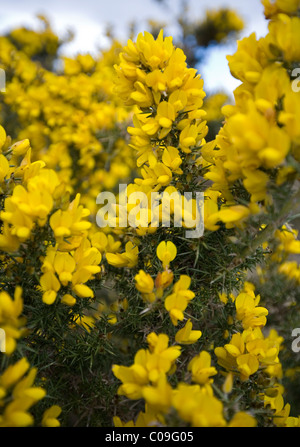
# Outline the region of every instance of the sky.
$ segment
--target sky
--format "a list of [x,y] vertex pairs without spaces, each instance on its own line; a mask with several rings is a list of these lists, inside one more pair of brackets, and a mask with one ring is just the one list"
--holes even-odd
[[[136,25],[136,32],[144,31],[147,27],[147,20],[152,19],[167,23],[166,34],[176,35],[176,17],[180,15],[182,0],[165,0],[164,6],[154,0],[54,0],[50,1],[28,0],[0,0],[0,34],[16,26],[29,26],[35,28],[39,25],[35,15],[42,13],[48,17],[54,30],[61,36],[65,36],[68,29],[72,30],[75,34],[75,39],[64,47],[64,54],[73,54],[77,52],[95,52],[100,48],[105,48],[107,41],[105,31],[108,24],[112,26],[116,37],[125,43],[128,37],[129,24],[134,21]],[[255,31],[259,38],[267,33],[267,22],[264,18],[262,6],[260,0],[187,0],[189,14],[194,18],[201,20],[205,13],[206,9],[217,9],[221,7],[229,7],[236,10],[244,19],[245,25],[241,38]],[[205,83],[205,90],[210,93],[220,90],[225,90],[230,94],[239,83],[230,75],[226,55],[235,53],[236,41],[222,47],[214,47],[209,53],[201,70]]]

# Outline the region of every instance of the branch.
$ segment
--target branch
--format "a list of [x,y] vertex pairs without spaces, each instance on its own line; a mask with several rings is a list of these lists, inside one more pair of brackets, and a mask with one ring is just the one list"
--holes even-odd
[[211,284],[222,278],[224,274],[230,272],[244,263],[247,258],[248,257],[255,253],[258,247],[259,247],[264,243],[269,241],[271,237],[273,237],[275,231],[279,228],[285,223],[288,218],[290,212],[299,204],[300,198],[300,190],[289,199],[281,209],[276,219],[271,223],[266,226],[263,230],[259,231],[257,235],[253,241],[249,243],[249,246],[242,251],[239,255],[234,258],[229,266],[216,278],[211,282]]

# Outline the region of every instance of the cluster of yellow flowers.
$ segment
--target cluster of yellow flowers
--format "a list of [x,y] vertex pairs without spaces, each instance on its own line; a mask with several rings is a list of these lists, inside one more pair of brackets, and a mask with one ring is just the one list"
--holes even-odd
[[9,121],[12,114],[16,117],[6,130],[16,140],[29,139],[33,150],[32,155],[33,161],[40,160],[46,163],[47,168],[56,170],[59,180],[67,184],[72,192],[81,193],[82,201],[89,209],[92,214],[96,212],[96,198],[101,190],[110,190],[122,180],[129,178],[135,161],[122,129],[122,122],[129,122],[132,113],[112,91],[113,66],[120,50],[120,43],[114,42],[109,50],[94,58],[89,54],[78,54],[75,58],[61,57],[59,72],[38,59],[41,53],[53,45],[49,36],[55,35],[48,24],[46,28],[39,33],[23,29],[14,30],[8,37],[0,37],[1,54],[0,67],[6,71],[6,93],[2,96],[5,107],[1,106],[1,114],[3,122]]
[[223,106],[227,103],[229,99],[227,95],[224,93],[215,93],[206,98],[205,98],[203,107],[206,112],[206,117],[207,121],[211,124],[211,122],[216,121],[222,121],[224,117],[221,111]]
[[[186,164],[189,159],[193,160],[208,131],[205,118],[206,113],[202,108],[204,96],[203,81],[195,69],[187,67],[185,55],[181,49],[174,46],[172,42],[172,37],[163,38],[163,29],[156,39],[147,32],[139,34],[135,43],[130,39],[120,54],[120,64],[115,66],[118,77],[116,81],[115,93],[122,98],[127,105],[136,106],[138,110],[133,117],[134,127],[129,127],[128,131],[131,136],[130,146],[137,151],[137,166],[140,170],[141,177],[135,179],[134,184],[128,185],[127,190],[131,192],[141,191],[149,198],[151,193],[161,191],[171,183],[178,181],[183,173],[182,167]],[[181,189],[179,184],[178,188],[172,187],[170,193]],[[155,231],[155,227],[149,226],[149,231]],[[149,209],[149,219],[151,214]]]
[[[293,68],[298,66],[300,59],[299,37],[300,19],[296,14],[299,7],[299,1],[265,1],[265,15],[270,18],[269,31],[265,37],[257,39],[254,33],[238,42],[238,48],[235,54],[227,57],[232,75],[241,81],[241,85],[234,91],[235,105],[225,105],[222,110],[226,118],[225,122],[214,142],[203,148],[202,156],[208,167],[205,177],[213,182],[212,189],[221,192],[222,208],[211,219],[210,230],[220,227],[215,223],[239,223],[250,215],[265,211],[266,207],[272,203],[272,190],[269,185],[274,181],[276,185],[280,186],[297,178],[297,164],[299,160],[299,141],[300,129],[298,119],[300,101],[298,93],[293,88]],[[242,184],[249,198],[239,203],[234,194],[234,188],[238,183]]]
[[[107,385],[113,375],[120,381],[118,395],[138,402],[138,407],[133,406],[126,422],[115,408],[108,413],[117,427],[160,426],[253,427],[261,424],[281,426],[300,426],[300,417],[290,416],[290,405],[284,402],[283,369],[279,354],[284,348],[284,339],[274,327],[266,334],[268,310],[252,282],[247,281],[238,239],[243,228],[261,235],[277,211],[276,192],[288,185],[292,195],[300,170],[300,128],[297,119],[300,112],[300,95],[293,90],[292,71],[300,60],[300,0],[262,0],[266,18],[270,19],[268,35],[258,40],[254,34],[238,42],[237,53],[228,57],[231,73],[242,82],[235,92],[235,104],[221,107],[227,100],[227,95],[217,94],[204,104],[203,81],[195,68],[189,68],[184,52],[160,31],[155,39],[149,32],[139,34],[135,42],[130,38],[124,48],[117,41],[97,58],[87,54],[55,59],[61,43],[44,17],[44,30],[38,33],[19,28],[1,39],[0,67],[5,69],[7,77],[6,91],[0,103],[0,116],[4,127],[0,126],[0,253],[1,269],[0,292],[0,328],[6,336],[0,339],[0,350],[4,352],[4,370],[0,375],[0,426],[27,426],[37,424],[34,407],[48,395],[43,385],[50,382],[55,400],[58,396],[65,402],[64,385],[56,392],[56,373],[66,364],[66,379],[78,360],[81,377],[88,375],[80,390],[77,374],[70,382],[71,392],[79,390],[94,404],[100,393],[94,393],[95,387],[105,387],[105,412],[114,388]],[[298,232],[283,222],[288,206],[276,217],[269,240],[260,238],[264,258],[278,264],[278,271],[300,283],[300,266],[287,258],[300,252]],[[182,204],[182,228],[195,219],[197,204],[194,198],[188,211],[183,193],[204,192],[204,236],[192,239],[184,237],[181,229],[161,225],[168,212],[175,218]],[[97,229],[97,196],[102,191],[114,192],[116,218],[114,226]],[[231,30],[241,29],[242,25],[236,14],[225,11],[207,13],[206,21],[218,29],[215,40],[220,41]],[[126,194],[138,193],[140,226],[133,226],[129,217],[136,203],[126,202],[127,224],[123,225],[123,192],[116,190],[118,184],[127,184]],[[171,204],[168,211],[160,203],[154,223],[151,193],[182,197],[183,201]],[[40,426],[58,426],[61,407],[55,404],[42,413]],[[214,140],[209,142],[207,122],[221,119],[223,113],[226,121]],[[52,370],[41,354],[42,342],[49,350],[49,355],[64,360]],[[38,376],[40,365],[46,376]],[[54,58],[59,68],[53,71]],[[135,408],[144,409],[135,415]]]
[[[139,35],[135,44],[130,39],[120,56],[120,65],[116,66],[118,75],[116,91],[128,105],[137,105],[139,110],[134,117],[134,127],[129,129],[132,146],[136,149],[143,179],[135,179],[135,184],[147,192],[175,185],[180,187],[180,175],[186,175],[186,162],[206,172],[204,177],[213,183],[205,191],[204,221],[206,230],[217,231],[223,222],[227,230],[241,225],[248,216],[266,210],[273,198],[266,188],[271,177],[278,186],[297,175],[295,164],[299,137],[296,122],[298,99],[292,90],[288,71],[299,59],[296,48],[289,44],[300,28],[299,18],[273,14],[267,37],[257,41],[254,34],[238,43],[238,52],[229,59],[231,71],[243,83],[235,92],[236,105],[223,107],[226,120],[215,141],[205,143],[206,128],[205,115],[202,109],[202,85],[193,71],[179,80],[176,75],[184,65],[181,51],[172,47],[171,40],[160,32],[156,41],[150,34]],[[267,337],[264,332],[269,310],[259,305],[260,296],[255,294],[253,285],[247,281],[237,295],[220,293],[220,298],[226,309],[225,314],[229,315],[224,336],[229,341],[223,346],[211,346],[212,354],[204,350],[192,357],[188,364],[184,382],[173,388],[167,378],[175,372],[181,350],[178,344],[195,344],[202,336],[202,330],[194,330],[191,318],[175,334],[174,343],[169,346],[170,338],[167,334],[150,333],[147,337],[149,348],[137,351],[132,366],[113,365],[113,372],[122,383],[117,393],[131,399],[144,399],[145,409],[133,420],[124,423],[118,416],[114,418],[115,426],[168,425],[175,417],[192,426],[255,426],[257,422],[254,416],[243,411],[228,414],[224,409],[222,398],[215,396],[212,386],[214,376],[226,375],[222,390],[224,396],[234,393],[235,384],[249,381],[255,383],[259,374],[263,385],[252,392],[265,408],[270,410],[270,418],[276,426],[299,426],[300,418],[289,416],[291,406],[283,401],[284,389],[280,382],[283,374],[279,356],[283,340],[276,330],[271,330]],[[176,271],[170,270],[170,264],[176,258],[177,248],[171,241],[163,241],[156,247],[156,256],[162,261],[163,271],[151,275],[141,268],[135,276],[135,285],[147,307],[143,312],[168,310],[173,327],[187,318],[185,314],[188,303],[196,296],[189,289],[191,278],[184,274],[173,284]],[[275,233],[282,243],[278,250],[299,254],[298,241],[281,229]],[[249,195],[249,200],[237,201],[233,191],[238,182]],[[193,87],[192,98],[187,97],[186,78]],[[213,365],[213,353],[221,370]],[[278,40],[278,32],[289,37]],[[173,67],[173,58],[177,58],[176,71]],[[290,164],[288,157],[289,153],[294,157]],[[272,53],[280,54],[279,62]],[[158,263],[152,259],[151,266]]]
[[270,244],[264,242],[264,247],[270,250],[271,254],[269,258],[269,263],[263,269],[261,266],[257,266],[257,271],[260,281],[264,284],[268,271],[268,267],[272,265],[276,272],[283,276],[294,284],[300,284],[300,267],[298,259],[298,255],[300,254],[300,242],[298,239],[298,230],[292,228],[289,224],[285,224],[274,232],[274,237]]
[[[177,251],[176,246],[170,241],[162,241],[157,247],[157,256],[162,262],[163,271],[159,272],[156,277],[155,282],[149,274],[142,270],[135,276],[137,290],[141,292],[142,297],[145,302],[152,303],[158,302],[164,299],[164,307],[168,312],[174,326],[177,326],[178,322],[184,320],[184,313],[189,303],[196,295],[189,289],[191,281],[190,277],[186,275],[181,275],[178,281],[172,286],[172,293],[165,296],[165,290],[169,291],[169,287],[173,282],[174,275],[169,266],[170,262],[175,259]],[[196,336],[200,337],[201,333],[191,330],[192,325],[189,321],[186,327],[181,330],[177,338],[183,342],[188,343],[190,339],[196,341]]]
[[[72,294],[78,297],[88,297],[93,296],[93,292],[85,283],[94,275],[100,272],[101,252],[93,246],[88,238],[88,231],[92,224],[85,219],[91,212],[80,204],[80,194],[76,194],[75,200],[68,202],[68,186],[60,182],[57,174],[53,169],[46,169],[44,161],[31,162],[31,150],[28,140],[23,140],[6,149],[7,139],[3,140],[3,148],[6,155],[1,154],[2,159],[3,175],[1,187],[3,192],[6,196],[1,213],[1,218],[3,222],[3,229],[0,239],[0,247],[2,252],[17,253],[21,246],[38,237],[39,229],[46,228],[53,231],[54,239],[46,232],[43,244],[48,246],[41,266],[40,286],[43,292],[43,301],[48,304],[52,304],[55,300],[61,285],[66,286],[71,283],[71,294],[67,293],[62,296],[62,301],[72,306],[77,300]],[[5,265],[8,272],[14,263],[13,259]],[[24,261],[19,253],[19,263]],[[3,138],[6,131],[1,127]]]
[[[76,301],[74,296],[91,297],[95,294],[85,283],[99,271],[102,254],[107,251],[112,254],[119,250],[120,244],[111,236],[99,231],[91,217],[97,212],[96,198],[101,190],[112,190],[119,182],[130,177],[135,161],[122,128],[122,122],[129,121],[132,112],[117,96],[112,94],[113,65],[121,48],[119,42],[113,42],[111,48],[95,59],[89,54],[79,55],[74,58],[63,57],[61,61],[62,67],[58,73],[39,60],[46,51],[48,57],[55,55],[59,42],[45,18],[41,17],[45,28],[38,33],[23,28],[12,31],[8,37],[0,37],[1,52],[0,65],[6,72],[7,82],[1,113],[2,120],[8,123],[9,135],[18,142],[10,147],[10,136],[6,140],[5,130],[1,128],[1,147],[6,141],[5,154],[1,154],[0,180],[6,185],[2,189],[8,195],[1,215],[4,222],[0,244],[2,251],[14,252],[37,231],[37,226],[46,230],[50,226],[55,238],[47,249],[43,262],[40,282],[44,303],[53,304],[59,290],[64,289],[61,298],[65,304],[73,305]],[[13,115],[17,118],[12,123],[9,118]],[[69,196],[76,197],[70,202]]]
[[285,275],[288,278],[294,281],[299,284],[300,280],[300,268],[299,263],[296,259],[294,260],[289,259],[290,255],[294,256],[300,254],[300,242],[297,238],[298,236],[298,232],[297,230],[286,225],[284,225],[281,229],[276,231],[275,234],[276,248],[271,257],[272,262],[276,263],[278,266],[278,272]]
[[[37,372],[37,368],[31,368],[29,371],[30,365],[25,357],[7,368],[0,377],[0,407],[1,411],[0,418],[0,427],[26,427],[31,425],[35,422],[30,412],[31,407],[46,396],[46,391],[43,387],[33,386]],[[56,427],[60,425],[58,418],[61,412],[61,407],[54,405],[45,411],[41,423],[43,427]]]
[[[240,377],[240,380],[245,381],[259,370],[263,370],[267,376],[273,379],[273,382],[265,392],[259,394],[259,398],[264,400],[264,406],[269,406],[274,410],[273,419],[276,426],[299,426],[300,418],[292,417],[289,416],[290,408],[289,404],[284,405],[284,400],[282,396],[284,392],[284,387],[277,381],[283,376],[282,367],[278,355],[284,340],[275,329],[271,329],[268,336],[264,336],[263,329],[267,321],[266,316],[269,312],[266,308],[258,306],[260,299],[259,295],[255,296],[255,293],[253,284],[246,282],[244,286],[244,290],[235,297],[232,293],[229,297],[219,296],[225,305],[230,301],[234,302],[235,306],[235,319],[241,322],[243,331],[234,333],[227,344],[222,347],[216,347],[214,351],[218,359],[218,364],[228,371]],[[228,331],[226,331],[225,337],[229,336]],[[230,323],[234,324],[234,318]]]
[[19,28],[13,29],[10,33],[10,37],[16,48],[22,48],[22,52],[26,54],[29,57],[40,55],[46,53],[50,57],[56,54],[58,48],[60,44],[59,38],[52,30],[49,22],[47,18],[41,14],[37,16],[41,22],[42,26],[42,30],[38,33],[32,30],[25,28]]
[[[256,426],[255,418],[246,412],[238,411],[228,421],[228,415],[225,415],[222,401],[215,396],[212,388],[213,376],[223,373],[212,365],[212,358],[209,352],[203,350],[189,361],[187,369],[191,383],[179,383],[174,390],[166,378],[176,371],[175,364],[181,353],[181,347],[176,344],[169,347],[168,335],[151,333],[147,338],[149,350],[141,349],[135,355],[134,364],[129,367],[114,365],[113,372],[122,383],[117,393],[131,399],[145,399],[145,412],[140,412],[135,421],[123,423],[118,416],[113,419],[116,426],[140,426],[167,425],[170,417],[174,416],[173,411],[176,410],[178,417],[192,426]],[[300,426],[300,417],[289,417],[290,405],[283,402],[284,387],[276,380],[282,378],[282,367],[278,356],[283,340],[273,328],[267,337],[261,332],[266,323],[267,308],[257,306],[261,297],[255,296],[253,284],[246,282],[243,290],[235,297],[232,293],[229,298],[223,294],[219,296],[225,307],[229,301],[235,303],[235,315],[228,319],[230,327],[235,321],[241,323],[243,331],[234,333],[226,345],[214,349],[218,364],[227,371],[222,389],[224,394],[228,395],[233,391],[235,378],[245,382],[258,371],[262,371],[273,380],[264,393],[258,392],[256,397],[273,410],[272,418],[276,426]],[[201,331],[192,331],[189,319],[185,327],[177,332],[174,341],[179,344],[193,344],[202,336]],[[229,331],[226,330],[225,338],[229,338]]]
[[299,1],[297,0],[278,0],[274,1],[268,0],[262,0],[262,3],[265,9],[265,14],[266,18],[271,18],[275,15],[281,13],[292,15],[296,15],[299,9]]
[[203,34],[207,33],[206,39],[209,35],[209,31],[213,29],[215,30],[214,34],[214,38],[217,42],[221,42],[225,38],[233,32],[237,32],[242,30],[244,26],[242,19],[237,15],[235,11],[228,9],[222,9],[218,10],[208,10],[206,13],[206,18],[202,24],[203,30]]
[[272,336],[264,337],[261,330],[266,324],[266,316],[269,312],[266,308],[258,306],[260,297],[255,295],[253,288],[251,284],[246,284],[244,289],[236,298],[231,295],[230,298],[234,300],[236,311],[236,319],[241,321],[243,332],[233,334],[228,344],[221,348],[216,348],[215,352],[218,358],[219,364],[233,371],[239,371],[241,380],[246,380],[257,371],[259,367],[266,367],[268,364],[275,365],[279,363],[278,355],[280,346],[281,339],[276,336],[276,331],[272,332]]
[[[53,304],[61,285],[65,287],[70,283],[70,293],[63,293],[60,301],[73,307],[77,298],[93,296],[93,291],[85,284],[95,274],[100,273],[101,252],[93,246],[87,236],[91,225],[85,218],[91,213],[80,204],[80,194],[70,203],[68,186],[60,181],[56,172],[45,167],[45,162],[40,160],[31,162],[31,148],[28,138],[13,144],[1,125],[0,129],[1,141],[1,192],[4,198],[1,214],[3,225],[0,237],[1,259],[8,279],[12,277],[16,266],[24,264],[24,253],[29,245],[38,241],[41,245],[36,254],[42,254],[45,249],[47,254],[41,257],[41,273],[35,288],[42,291],[42,301],[47,304]],[[27,426],[35,423],[30,411],[31,407],[46,396],[46,392],[43,388],[33,386],[38,370],[32,367],[27,375],[30,365],[27,359],[24,357],[14,364],[10,364],[0,377],[0,426]],[[0,326],[5,335],[1,342],[5,356],[10,356],[15,352],[18,339],[27,335],[26,320],[23,315],[22,287],[16,286],[13,300],[4,289],[0,294]],[[45,412],[41,422],[42,426],[59,426],[57,418],[62,410],[55,404]],[[25,269],[33,269],[30,265]]]
[[[46,396],[46,390],[41,387],[33,386],[37,373],[37,368],[31,368],[27,358],[23,357],[14,364],[10,364],[0,376],[0,427],[24,427],[34,424],[34,419],[29,409]],[[22,291],[21,287],[16,286],[13,300],[6,291],[0,291],[0,320],[1,330],[5,332],[5,337],[1,341],[0,349],[3,354],[10,357],[16,349],[17,340],[26,334],[27,330],[25,326],[27,320],[22,316],[23,306]],[[54,405],[44,412],[41,423],[42,426],[49,427],[59,426],[60,424],[57,418],[61,412],[61,407]]]
[[224,426],[256,426],[256,421],[252,416],[243,412],[237,412],[228,424],[223,414],[223,405],[213,394],[213,389],[211,385],[213,381],[212,376],[217,374],[216,368],[211,365],[211,357],[208,352],[202,351],[189,362],[188,367],[192,383],[179,383],[174,390],[168,382],[167,376],[175,372],[175,362],[180,355],[181,350],[180,346],[168,346],[169,340],[167,335],[163,334],[156,335],[153,331],[147,338],[149,348],[140,350],[135,354],[134,364],[128,367],[116,365],[112,366],[115,376],[123,382],[117,393],[126,396],[131,399],[145,399],[145,412],[140,412],[135,423],[131,421],[123,423],[119,417],[114,418],[115,425],[127,427],[134,426],[146,426],[165,425],[168,421],[168,414],[171,410],[176,411],[179,418],[192,426],[211,426],[215,427]]

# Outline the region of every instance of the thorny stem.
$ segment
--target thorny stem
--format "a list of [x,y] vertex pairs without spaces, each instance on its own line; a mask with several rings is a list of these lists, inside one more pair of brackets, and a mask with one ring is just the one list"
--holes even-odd
[[215,282],[224,276],[224,274],[231,272],[234,269],[238,267],[245,262],[246,258],[252,255],[256,250],[259,247],[265,242],[268,242],[273,235],[275,231],[283,225],[286,221],[290,212],[295,208],[300,199],[300,190],[290,198],[281,209],[276,219],[271,223],[267,225],[264,229],[259,231],[257,236],[255,237],[253,241],[249,243],[249,246],[244,249],[238,256],[234,258],[229,266],[216,278],[211,282],[211,284]]

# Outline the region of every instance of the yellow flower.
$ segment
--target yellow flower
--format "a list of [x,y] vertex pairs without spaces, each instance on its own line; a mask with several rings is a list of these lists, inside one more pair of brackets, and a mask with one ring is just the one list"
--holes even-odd
[[43,413],[42,424],[43,427],[59,427],[60,423],[58,419],[57,419],[61,413],[62,409],[57,405],[54,405],[49,408]]
[[262,365],[265,366],[269,365],[273,367],[279,364],[278,356],[281,342],[282,342],[282,338],[278,337],[276,331],[271,331],[268,337],[264,337],[264,336],[259,328],[255,328],[257,329],[250,331],[248,337],[245,338],[247,351],[257,357]]
[[267,174],[259,170],[252,171],[244,169],[243,173],[245,177],[243,181],[244,186],[251,195],[251,202],[256,202],[264,200],[266,197],[267,184],[269,180],[269,178]]
[[157,384],[160,378],[170,371],[175,361],[180,354],[180,347],[176,346],[168,347],[169,340],[168,335],[152,333],[148,335],[147,339],[149,346],[149,350],[141,349],[136,353],[134,360],[134,364],[128,367],[117,365],[113,365],[112,370],[114,374],[122,383],[118,390],[118,394],[125,395],[131,399],[140,399],[143,395],[144,388],[151,383],[153,384]]
[[289,253],[298,254],[300,253],[300,242],[298,239],[297,241],[298,232],[297,230],[288,228],[284,225],[281,229],[277,230],[276,231],[274,235],[280,242],[278,246],[277,250]]
[[62,297],[61,302],[69,306],[74,306],[76,303],[76,297],[75,299],[72,295],[68,294],[64,294]]
[[165,73],[158,69],[155,69],[147,74],[145,78],[145,81],[148,87],[151,87],[154,91],[155,92],[162,92],[167,89],[165,88],[167,87],[166,82],[167,82],[166,78]]
[[227,228],[231,228],[235,223],[237,224],[250,214],[250,209],[242,205],[234,205],[236,206],[225,207],[220,210],[217,214],[217,220],[219,220],[225,223],[226,227]]
[[296,13],[299,8],[299,0],[262,0],[262,3],[264,7],[264,13],[267,19],[268,19],[277,14],[282,13],[292,14]]
[[144,31],[144,35],[141,33],[137,36],[136,47],[140,54],[141,60],[144,65],[152,70],[158,68],[164,68],[166,63],[172,54],[174,50],[172,42],[172,37],[163,38],[163,30],[160,30],[156,40],[154,38],[150,33]]
[[54,232],[55,236],[59,242],[62,242],[63,238],[79,235],[85,234],[86,230],[87,230],[91,227],[91,223],[83,220],[86,217],[90,215],[90,211],[79,204],[80,200],[80,194],[77,194],[74,200],[70,204],[66,211],[59,210],[54,213],[50,218],[50,225]]
[[121,420],[118,416],[114,416],[113,419],[114,428],[115,427],[130,427],[130,428],[135,426],[135,425],[133,420],[126,422],[126,423],[121,421]]
[[222,347],[216,347],[214,351],[218,359],[218,364],[226,369],[230,371],[236,369],[236,358],[244,353],[245,349],[245,344],[241,334],[239,333],[233,335],[229,343]]
[[79,316],[79,315],[73,320],[80,326],[81,326],[89,332],[90,332],[91,328],[94,327],[95,323],[95,319],[90,315],[83,315]]
[[160,414],[158,414],[152,410],[149,406],[145,405],[145,412],[140,411],[137,417],[135,422],[131,420],[125,423],[121,421],[122,420],[118,417],[116,415],[113,419],[114,426],[119,427],[148,427],[155,426],[157,421],[163,423],[162,419]]
[[153,97],[150,89],[141,82],[137,80],[134,84],[135,91],[133,91],[130,95],[131,100],[139,106],[143,108],[145,108],[150,107],[153,103]]
[[299,38],[300,34],[299,27],[300,21],[299,17],[290,17],[285,14],[279,14],[276,19],[270,22],[269,27],[269,34],[267,35],[267,39],[268,43],[272,45],[276,50],[282,53],[283,59],[289,63],[291,63],[300,59],[300,49]]
[[174,108],[172,104],[166,101],[162,101],[164,102],[160,102],[157,108],[157,112],[156,119],[161,127],[165,129],[160,135],[160,138],[164,138],[169,132],[176,117]]
[[261,55],[259,53],[259,47],[258,47],[255,33],[251,33],[249,37],[244,38],[237,43],[237,52],[232,56],[227,56],[227,60],[229,61],[229,67],[232,75],[236,78],[245,82],[254,81],[259,79],[263,68],[262,65]]
[[177,332],[175,336],[175,340],[177,343],[184,344],[192,344],[196,342],[201,336],[202,332],[198,330],[192,330],[192,323],[190,319],[189,318],[185,326]]
[[192,374],[192,381],[201,384],[199,385],[204,385],[213,381],[210,377],[218,374],[216,368],[211,366],[211,357],[209,353],[203,350],[199,355],[195,356],[188,364],[188,369]]
[[153,292],[154,286],[154,282],[150,275],[142,270],[140,270],[138,274],[135,277],[137,291],[138,290],[142,293],[143,299],[144,297],[147,301],[151,302],[155,301],[156,298],[154,293]]
[[199,134],[199,130],[198,126],[194,124],[191,124],[184,127],[180,134],[180,147],[183,152],[187,154],[191,152],[191,148],[197,145],[201,139],[205,136],[203,135],[200,140]]
[[143,388],[143,397],[151,410],[153,411],[166,412],[168,411],[171,405],[172,399],[172,389],[167,380],[166,375],[161,375],[158,380],[155,386],[148,385]]
[[54,262],[53,265],[54,269],[58,276],[60,283],[65,286],[69,283],[68,282],[72,281],[72,274],[76,268],[76,264],[74,258],[68,253],[61,252],[57,252],[55,256]]
[[275,331],[270,333],[268,337],[264,337],[263,333],[259,327],[250,327],[241,333],[237,333],[233,335],[229,343],[225,344],[225,346],[215,348],[215,353],[218,358],[218,364],[222,366],[228,371],[239,371],[241,380],[248,380],[249,376],[255,373],[260,366],[265,368],[266,371],[279,377],[281,373],[280,368],[275,369],[279,364],[278,356],[280,345],[282,341]]
[[23,191],[26,196],[26,191],[21,185],[17,185],[14,190],[15,196],[7,197],[4,204],[4,209],[1,213],[1,217],[3,221],[10,224],[10,232],[12,236],[16,236],[22,243],[29,238],[32,230],[34,226],[34,222],[31,216],[29,216],[20,210],[15,200],[22,201]]
[[130,268],[134,267],[137,263],[138,259],[138,252],[139,252],[138,248],[135,244],[130,241],[126,243],[125,248],[125,252],[118,254],[120,253],[114,254],[116,253],[108,253],[107,251],[106,256],[107,262],[111,265],[115,267],[126,267]]
[[249,291],[248,293],[240,293],[236,298],[235,302],[237,319],[241,320],[243,325],[244,329],[251,327],[263,327],[266,323],[266,315],[268,315],[268,311],[266,308],[258,306],[260,299],[260,295],[255,296],[254,292]]
[[257,422],[255,418],[249,414],[245,412],[237,412],[230,421],[227,426],[230,427],[255,427],[257,426]]
[[7,175],[9,171],[9,163],[6,157],[2,154],[0,154],[0,183],[2,183]]
[[157,247],[156,252],[157,256],[162,262],[165,269],[169,266],[170,262],[174,260],[176,256],[177,252],[177,249],[175,245],[170,241],[164,242],[166,241],[162,241]]
[[163,153],[162,158],[163,163],[173,171],[179,174],[183,172],[178,167],[182,164],[182,160],[179,154],[179,153],[178,149],[172,146],[167,146],[169,147],[165,148]]
[[1,150],[6,140],[6,133],[4,128],[0,125],[0,150]]
[[[279,114],[279,123],[283,125],[286,132],[296,143],[299,142],[300,134],[300,128],[299,121],[297,118],[300,108],[300,99],[298,93],[300,92],[294,92],[291,87],[290,89],[286,91],[283,101],[283,110]],[[295,149],[295,155],[298,161],[299,159],[299,150]]]
[[158,162],[153,169],[145,166],[142,168],[141,173],[144,179],[135,179],[135,183],[139,185],[144,185],[142,184],[148,185],[155,186],[159,184],[165,186],[169,184],[172,178],[172,172],[165,164]]
[[123,383],[118,390],[118,394],[125,395],[129,398],[134,400],[142,398],[142,393],[143,387],[147,385],[149,381],[147,371],[143,365],[142,352],[139,350],[135,357],[135,363],[130,367],[115,365],[113,365],[112,370],[114,375]]
[[269,407],[273,412],[274,423],[277,418],[277,422],[282,423],[286,419],[289,414],[289,406],[284,407],[284,400],[282,395],[284,390],[282,384],[275,383],[271,390],[268,390],[268,394],[264,394],[263,398],[265,407]]
[[43,274],[40,279],[40,284],[43,292],[43,296],[42,298],[43,302],[49,305],[53,304],[56,299],[57,295],[57,293],[60,289],[61,285],[55,274],[50,271]]
[[[43,274],[40,279],[40,283],[43,291],[43,301],[51,305],[56,299],[57,293],[61,286],[67,286],[70,284],[74,293],[81,298],[94,296],[93,291],[85,283],[92,279],[94,275],[100,272],[101,268],[99,265],[101,261],[101,254],[96,247],[92,247],[89,241],[83,237],[79,246],[75,251],[69,253],[57,251],[57,246],[54,248],[49,245],[46,256],[43,260],[42,270]],[[67,293],[62,297],[62,301],[66,304],[71,306],[75,304],[76,300],[73,296]]]
[[149,374],[149,378],[152,382],[156,382],[160,376],[161,372],[168,373],[171,369],[173,365],[175,360],[179,357],[181,350],[180,346],[174,346],[168,347],[169,337],[165,334],[160,334],[158,335],[153,332],[147,336],[147,340],[149,347],[150,354],[149,359],[149,368],[151,365],[151,370]]
[[159,272],[156,277],[155,281],[156,295],[157,297],[161,298],[165,289],[172,284],[174,275],[172,271],[166,270],[162,271],[164,272]]
[[225,394],[227,394],[231,393],[233,385],[233,376],[232,372],[229,372],[226,376],[225,380],[223,384],[222,389]]
[[237,362],[237,367],[240,372],[240,376],[241,380],[248,380],[249,376],[253,374],[258,370],[259,366],[259,362],[256,356],[248,353],[238,356],[236,360]]
[[13,155],[18,156],[20,156],[26,154],[30,147],[30,143],[28,139],[24,139],[13,144],[10,148],[12,151]]
[[284,274],[289,278],[297,281],[298,283],[300,279],[300,270],[297,262],[295,261],[289,261],[281,263],[278,269],[279,273],[283,273]]
[[173,406],[176,410],[180,418],[181,418],[193,427],[222,427],[226,425],[226,422],[223,415],[223,405],[217,398],[203,390],[199,385],[189,385],[184,383],[180,383],[174,393],[172,401]]
[[33,425],[34,421],[33,417],[29,412],[30,408],[46,396],[46,392],[43,388],[33,386],[37,371],[34,367],[25,375],[29,369],[30,365],[26,358],[22,358],[14,364],[9,366],[0,377],[0,395],[9,397],[0,417],[0,427],[23,427]]
[[4,222],[4,224],[2,230],[2,234],[0,234],[0,249],[3,251],[12,252],[16,251],[19,247],[21,242],[19,238],[15,235],[11,235],[11,228],[7,222]]
[[285,426],[288,427],[300,427],[300,416],[296,417],[289,417],[286,419]]
[[17,362],[13,365],[10,365],[0,377],[0,381],[1,387],[8,389],[11,387],[20,380],[22,376],[26,373],[30,366],[29,362],[26,358],[22,358]]
[[178,320],[182,321],[184,318],[184,311],[188,305],[189,301],[193,299],[195,296],[194,292],[188,290],[189,286],[190,286],[191,280],[187,275],[181,275],[179,280],[174,284],[173,289],[171,294],[166,297],[165,302],[165,307],[169,314],[172,322],[174,326],[177,326]]

